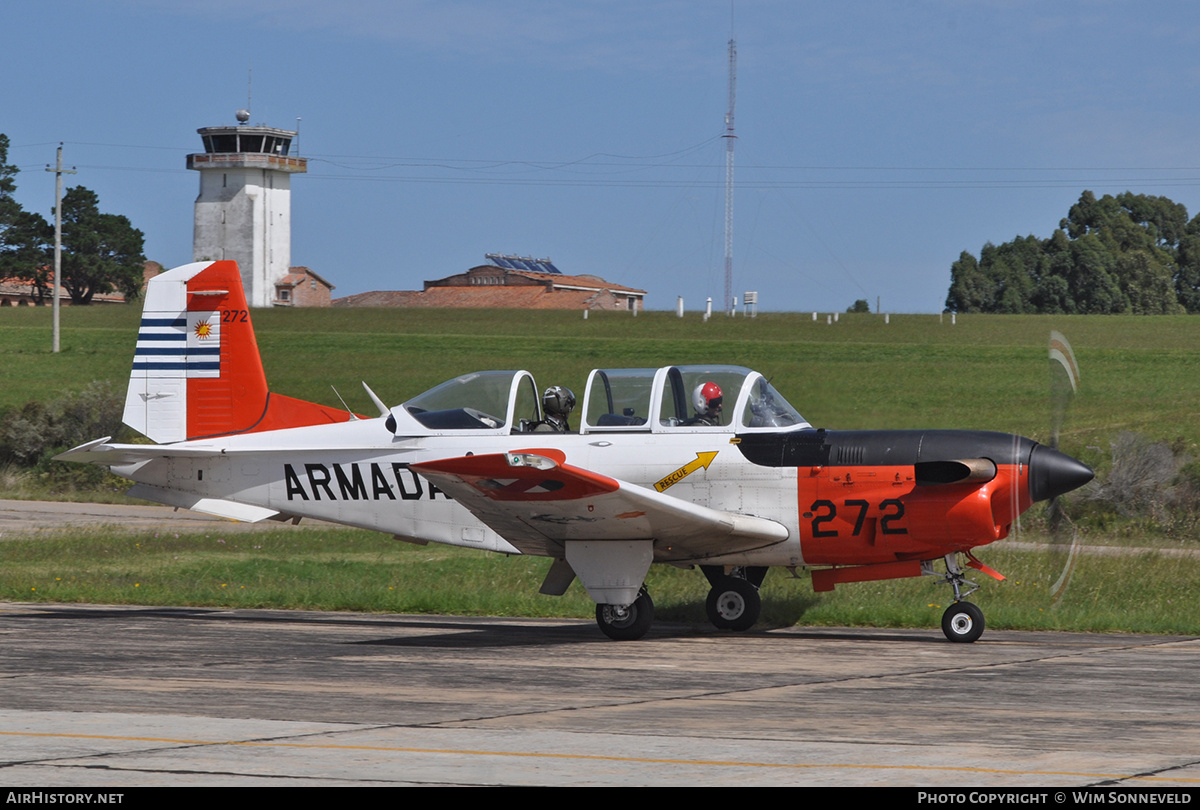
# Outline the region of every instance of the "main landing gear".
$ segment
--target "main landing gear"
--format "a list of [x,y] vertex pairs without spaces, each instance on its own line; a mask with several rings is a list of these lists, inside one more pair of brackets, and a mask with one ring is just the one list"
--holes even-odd
[[644,586],[634,603],[628,606],[621,606],[609,604],[596,604],[596,621],[603,634],[614,640],[637,640],[644,636],[652,625],[654,614],[653,601]]
[[761,598],[758,590],[768,569],[764,567],[735,567],[727,575],[723,566],[700,566],[711,586],[706,602],[706,612],[711,623],[720,630],[745,631],[755,624],[761,612]]
[[[954,603],[944,612],[941,623],[943,632],[949,641],[959,643],[972,643],[980,638],[985,628],[985,622],[982,610],[972,603],[961,600],[980,588],[978,584],[966,578],[958,563],[956,553],[944,556],[946,571],[945,575],[935,572],[932,568],[932,561],[922,562],[922,573],[934,576],[951,585],[954,591]],[[965,585],[970,587],[964,591]]]
[[[706,612],[713,625],[721,630],[746,631],[754,625],[761,613],[761,600],[759,588],[767,572],[767,567],[734,567],[728,574],[723,566],[700,566],[711,586],[706,602]],[[654,608],[650,595],[643,585],[636,600],[630,605],[597,604],[595,614],[598,627],[608,637],[615,640],[635,640],[645,636],[653,622]]]

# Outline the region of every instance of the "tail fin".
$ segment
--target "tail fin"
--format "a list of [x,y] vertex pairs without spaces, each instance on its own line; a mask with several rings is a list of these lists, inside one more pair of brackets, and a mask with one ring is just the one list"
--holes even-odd
[[122,421],[158,443],[346,421],[349,413],[269,392],[237,265],[233,260],[187,264],[153,278],[148,285]]

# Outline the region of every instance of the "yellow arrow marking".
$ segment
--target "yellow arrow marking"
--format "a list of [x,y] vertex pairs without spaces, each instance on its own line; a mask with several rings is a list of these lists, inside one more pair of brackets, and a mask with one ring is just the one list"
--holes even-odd
[[707,469],[717,455],[719,451],[696,453],[697,458],[671,473],[656,483],[655,487],[657,491],[662,492],[695,471],[702,468]]

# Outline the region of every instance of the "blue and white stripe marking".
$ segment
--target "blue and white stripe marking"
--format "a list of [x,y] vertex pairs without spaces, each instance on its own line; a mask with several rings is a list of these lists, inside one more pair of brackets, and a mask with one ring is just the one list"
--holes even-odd
[[164,377],[215,378],[220,376],[220,311],[196,311],[173,315],[162,313],[149,313],[143,316],[139,329],[132,372],[132,377]]

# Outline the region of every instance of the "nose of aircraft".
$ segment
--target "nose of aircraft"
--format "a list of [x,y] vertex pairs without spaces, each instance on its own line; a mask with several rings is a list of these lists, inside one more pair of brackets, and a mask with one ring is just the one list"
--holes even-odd
[[1032,449],[1029,466],[1029,487],[1031,499],[1035,502],[1055,497],[1083,486],[1094,478],[1094,472],[1091,468],[1079,461],[1050,447],[1039,445]]

